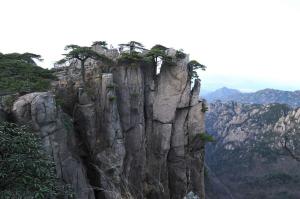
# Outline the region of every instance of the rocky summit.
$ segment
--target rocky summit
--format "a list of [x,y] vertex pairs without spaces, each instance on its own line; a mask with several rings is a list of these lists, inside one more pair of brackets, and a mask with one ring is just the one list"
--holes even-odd
[[162,63],[160,73],[156,74],[156,66],[151,62],[142,62],[128,63],[116,61],[122,56],[117,49],[108,49],[94,44],[94,51],[109,58],[111,63],[106,63],[89,59],[84,63],[85,71],[83,80],[82,76],[81,65],[78,60],[72,59],[69,66],[55,68],[55,74],[58,79],[52,83],[52,92],[36,92],[14,97],[11,106],[1,104],[0,111],[0,119],[13,121],[22,124],[31,124],[35,132],[42,138],[43,146],[53,157],[56,167],[57,175],[63,183],[71,185],[76,199],[116,199],[120,198],[179,199],[192,195],[197,198],[205,198],[204,187],[204,142],[199,135],[205,132],[204,121],[203,102],[199,100],[200,81],[196,80],[192,89],[188,66],[188,55],[180,58],[176,57],[177,51],[173,49],[167,49],[166,53],[172,60],[172,64],[166,64]]

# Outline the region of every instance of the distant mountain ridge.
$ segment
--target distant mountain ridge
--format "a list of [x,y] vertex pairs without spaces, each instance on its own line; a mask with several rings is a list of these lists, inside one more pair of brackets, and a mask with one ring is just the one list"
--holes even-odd
[[297,155],[300,150],[300,108],[294,109],[284,104],[270,104],[266,105],[254,104],[242,104],[235,102],[229,102],[223,103],[219,101],[209,104],[209,110],[206,116],[206,129],[208,133],[214,136],[216,142],[208,144],[206,148],[206,162],[208,174],[207,173],[206,195],[208,199],[300,199],[300,177],[299,162],[295,161],[282,147],[282,141],[287,138],[290,146]]
[[204,98],[209,102],[214,102],[218,100],[223,101],[221,102],[235,101],[240,103],[257,104],[266,104],[275,103],[286,104],[292,107],[300,107],[300,90],[294,91],[286,91],[273,89],[269,89],[269,88],[261,90],[254,92],[244,93],[237,90],[224,87],[219,89],[215,91],[204,95]]

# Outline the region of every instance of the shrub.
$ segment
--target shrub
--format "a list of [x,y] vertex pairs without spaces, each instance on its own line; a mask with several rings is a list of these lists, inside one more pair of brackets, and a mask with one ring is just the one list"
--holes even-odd
[[35,133],[23,126],[20,127],[11,123],[0,123],[0,198],[55,198],[59,193],[60,187],[58,186],[58,182],[55,176],[55,166],[50,157],[43,151],[40,143],[41,141]]
[[175,55],[177,59],[183,59],[187,56],[186,55],[183,51],[184,50],[177,50],[176,53],[176,55]]
[[143,58],[139,52],[136,52],[134,51],[130,53],[125,52],[120,55],[122,56],[118,59],[118,63],[121,64],[127,64],[125,65],[136,64],[141,63],[143,60]]
[[205,105],[203,105],[201,111],[204,113],[208,111],[208,107]]
[[116,100],[116,96],[110,96],[109,99],[111,101],[115,101]]
[[200,133],[199,136],[202,141],[207,142],[214,142],[215,140],[213,136],[206,133]]
[[8,109],[12,109],[13,105],[13,104],[16,100],[18,96],[16,95],[6,95],[1,97],[2,99],[1,98],[2,103],[4,106],[5,107]]

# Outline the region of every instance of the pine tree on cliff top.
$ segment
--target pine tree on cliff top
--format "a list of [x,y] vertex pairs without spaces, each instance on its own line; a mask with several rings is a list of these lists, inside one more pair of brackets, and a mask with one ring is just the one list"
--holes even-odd
[[131,41],[125,44],[120,44],[118,45],[122,48],[126,47],[124,48],[128,48],[130,53],[136,52],[137,48],[139,50],[146,50],[143,45],[144,44],[142,44],[139,42],[133,41]]
[[70,51],[68,53],[64,54],[62,54],[66,57],[62,59],[55,63],[60,65],[70,61],[70,60],[75,59],[79,60],[81,64],[81,69],[82,81],[85,82],[85,63],[89,58],[95,60],[101,61],[106,63],[110,63],[112,61],[104,55],[102,54],[96,53],[98,52],[93,51],[91,47],[77,46],[79,45],[70,44],[72,45],[67,45],[65,48],[66,51]]

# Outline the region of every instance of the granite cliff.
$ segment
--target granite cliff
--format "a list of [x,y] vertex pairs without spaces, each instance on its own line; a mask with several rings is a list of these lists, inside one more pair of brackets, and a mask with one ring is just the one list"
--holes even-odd
[[196,80],[192,89],[188,65],[188,55],[180,58],[176,57],[176,50],[167,49],[166,54],[173,60],[171,65],[162,63],[160,73],[156,74],[156,65],[150,62],[126,63],[121,63],[117,61],[121,55],[117,49],[107,49],[97,45],[93,45],[94,51],[111,59],[112,63],[108,64],[90,59],[85,62],[85,82],[82,82],[80,63],[74,59],[69,66],[56,69],[55,73],[58,80],[52,83],[53,92],[36,92],[21,96],[15,96],[11,105],[0,105],[0,118],[23,124],[30,124],[33,128],[42,138],[44,147],[54,158],[58,177],[66,184],[70,184],[75,194],[75,198],[82,199],[114,199],[118,198],[181,199],[191,192],[201,198],[205,198],[204,187],[204,142],[199,134],[204,133],[204,121],[203,102],[199,100],[200,80]]

